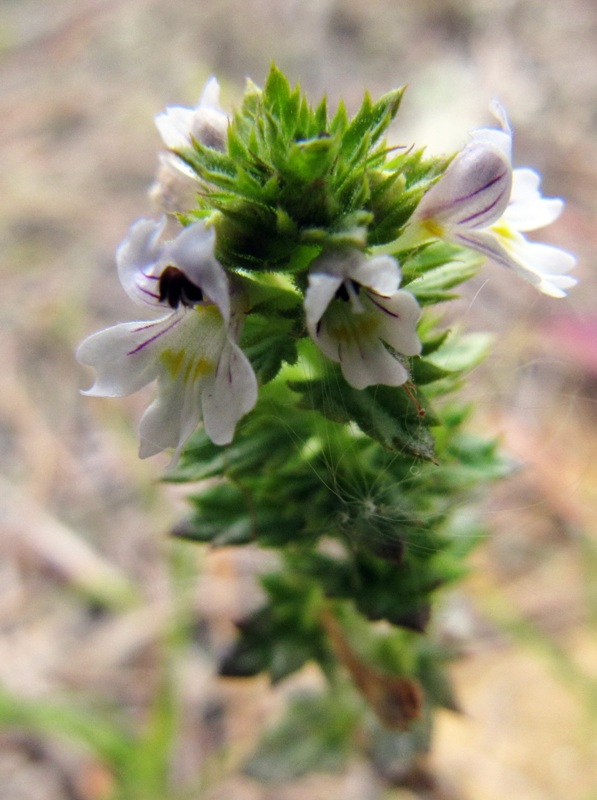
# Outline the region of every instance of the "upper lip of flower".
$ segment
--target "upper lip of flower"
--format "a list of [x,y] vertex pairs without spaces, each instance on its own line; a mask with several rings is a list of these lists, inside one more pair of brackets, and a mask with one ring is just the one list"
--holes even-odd
[[164,243],[160,241],[166,225],[166,218],[162,217],[159,222],[143,219],[133,225],[127,237],[117,250],[116,260],[120,279],[124,289],[135,303],[152,306],[159,313],[164,307],[171,308],[167,295],[163,294],[166,270],[172,269],[182,274],[187,281],[201,292],[202,300],[196,302],[211,302],[217,306],[226,325],[230,319],[230,298],[228,282],[225,272],[214,255],[215,230],[206,228],[202,221],[189,225],[174,239]]

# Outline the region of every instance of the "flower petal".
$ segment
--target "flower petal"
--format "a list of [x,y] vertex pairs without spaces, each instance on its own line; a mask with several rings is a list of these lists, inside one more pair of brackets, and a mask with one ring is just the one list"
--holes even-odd
[[160,212],[173,213],[182,213],[195,209],[197,205],[198,177],[195,172],[171,152],[163,152],[158,155],[159,164],[155,179],[149,191],[150,197],[155,208]]
[[207,82],[199,99],[190,130],[191,137],[204,145],[221,151],[225,149],[226,138],[229,121],[228,115],[222,109],[219,102],[220,87],[216,78],[212,76]]
[[[219,94],[220,88],[216,78],[212,76],[206,84],[195,108],[190,108],[178,106],[170,106],[155,117],[155,123],[166,146],[171,150],[182,150],[190,146],[193,138],[206,146],[221,150],[224,149],[228,124],[228,117],[219,104]],[[182,170],[184,168],[183,162],[180,162]]]
[[159,294],[157,289],[160,271],[159,264],[165,247],[159,241],[166,225],[166,219],[164,215],[159,221],[141,219],[132,225],[126,237],[117,249],[116,258],[119,277],[122,285],[128,295],[135,303],[153,306],[159,305]]
[[361,390],[371,385],[383,384],[393,386],[403,385],[408,379],[408,371],[397,359],[388,352],[379,339],[374,340],[353,339],[341,342],[338,346],[338,356],[343,374],[347,382],[355,388]]
[[165,146],[172,150],[181,150],[190,145],[190,133],[193,123],[195,110],[190,108],[178,106],[169,106],[166,110],[155,116],[155,123]]
[[230,318],[230,303],[228,282],[225,271],[214,255],[215,235],[215,230],[206,228],[204,221],[198,221],[184,229],[175,239],[168,243],[164,250],[163,263],[164,267],[171,264],[179,268],[191,282],[200,288],[218,308],[227,325]]
[[308,287],[305,296],[304,305],[307,325],[310,335],[316,340],[319,333],[319,324],[326,310],[343,282],[343,277],[336,275],[317,272],[310,272],[308,279]]
[[566,295],[566,290],[576,285],[577,279],[567,274],[576,264],[576,260],[573,255],[561,249],[544,243],[530,242],[521,237],[514,242],[509,244],[509,250],[513,260],[512,268],[519,274],[536,285],[543,293],[556,297],[562,297]]
[[457,237],[462,244],[481,253],[494,262],[515,272],[544,293],[556,297],[566,296],[566,290],[577,284],[576,278],[565,274],[575,267],[576,260],[573,255],[553,246],[540,243],[530,242],[520,234],[506,238],[489,231],[471,231]]
[[511,227],[520,231],[528,231],[538,229],[550,224],[560,216],[564,206],[563,200],[556,198],[545,198],[541,196],[539,189],[541,179],[538,173],[528,168],[514,170],[512,192],[510,202],[504,214],[504,218]]
[[415,356],[421,353],[422,345],[418,337],[416,327],[421,312],[418,302],[412,294],[403,290],[395,292],[391,297],[381,297],[375,294],[367,294],[369,301],[374,304],[380,313],[381,324],[379,334],[380,338],[386,342],[399,353],[410,356]]
[[365,259],[359,252],[352,261],[347,263],[347,276],[362,286],[369,288],[378,294],[388,297],[396,292],[400,284],[401,275],[398,263],[394,258],[388,255],[383,255]]
[[156,378],[158,373],[157,355],[163,346],[163,337],[167,337],[182,320],[182,314],[172,313],[156,321],[122,323],[91,335],[80,344],[76,354],[77,359],[82,363],[95,368],[97,375],[94,385],[83,394],[94,396],[117,397],[132,394]]
[[182,448],[199,423],[201,414],[200,395],[202,387],[200,381],[186,381],[182,375],[177,380],[171,381],[165,376],[160,376],[156,398],[146,410],[139,424],[140,447],[139,452],[140,458],[148,458],[166,449],[175,448],[170,466],[174,466]]
[[413,218],[423,222],[430,221],[433,225],[450,230],[456,227],[475,228],[486,227],[499,218],[507,207],[511,192],[512,176],[510,162],[501,149],[483,140],[476,140],[471,143],[455,158],[439,181],[425,194],[416,210]]
[[217,367],[214,378],[202,394],[203,419],[206,433],[215,444],[222,445],[230,443],[233,438],[236,425],[240,418],[250,411],[256,403],[258,391],[257,382],[253,369],[248,359],[236,344],[229,342],[222,351]]

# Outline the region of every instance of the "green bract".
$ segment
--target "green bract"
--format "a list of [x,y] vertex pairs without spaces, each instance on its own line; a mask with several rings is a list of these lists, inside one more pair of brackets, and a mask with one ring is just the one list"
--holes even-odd
[[215,224],[218,235],[217,256],[226,267],[262,271],[303,272],[319,249],[348,245],[362,248],[390,242],[399,236],[421,196],[447,165],[445,159],[423,159],[421,151],[407,152],[405,147],[389,150],[383,137],[400,107],[403,89],[391,91],[374,103],[367,95],[359,111],[350,120],[342,103],[330,118],[325,100],[313,110],[298,88],[292,90],[286,78],[274,66],[262,91],[250,85],[240,108],[230,119],[226,152],[222,153],[195,140],[192,147],[177,152],[206,185],[199,198],[199,209],[190,216],[219,212]]

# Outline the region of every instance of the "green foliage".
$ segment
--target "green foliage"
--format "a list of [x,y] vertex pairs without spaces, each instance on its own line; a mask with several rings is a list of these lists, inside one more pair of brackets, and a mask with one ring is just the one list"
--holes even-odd
[[322,597],[316,584],[310,583],[305,576],[295,573],[275,573],[264,577],[262,583],[268,597],[268,603],[236,624],[241,636],[221,660],[219,671],[224,676],[251,676],[263,671],[268,671],[272,682],[276,683],[299,669],[308,661],[315,658],[325,670],[331,670],[333,661],[320,620]]

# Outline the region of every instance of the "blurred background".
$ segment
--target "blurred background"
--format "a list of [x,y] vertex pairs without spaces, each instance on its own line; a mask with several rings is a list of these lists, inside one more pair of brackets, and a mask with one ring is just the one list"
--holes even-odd
[[[195,788],[172,797],[263,800],[447,797],[475,800],[589,800],[597,798],[597,274],[597,5],[591,0],[216,0],[51,0],[0,0],[0,254],[0,799],[5,800],[103,800],[115,787],[108,756],[128,758],[118,725],[139,729],[146,755],[170,726],[170,766],[174,786]],[[212,660],[233,634],[233,621],[253,596],[253,554],[205,551],[168,540],[168,531],[185,512],[184,491],[158,483],[167,460],[138,461],[135,425],[151,393],[113,401],[80,397],[92,377],[72,356],[84,335],[131,315],[115,274],[114,251],[134,219],[155,214],[148,196],[161,144],[152,117],[167,105],[194,105],[206,78],[217,73],[226,109],[240,99],[246,75],[262,84],[272,59],[316,101],[326,92],[332,108],[341,96],[353,111],[367,88],[375,96],[404,82],[410,85],[392,135],[396,143],[427,143],[435,153],[460,147],[469,129],[491,123],[487,104],[495,96],[507,107],[515,133],[515,165],[540,169],[545,195],[567,198],[564,216],[539,237],[577,253],[580,284],[565,301],[547,298],[496,268],[485,269],[452,312],[467,328],[495,331],[496,343],[486,364],[473,375],[469,392],[479,406],[475,424],[497,437],[521,466],[515,478],[501,483],[483,505],[488,537],[476,553],[471,578],[443,599],[442,621],[466,654],[451,670],[464,713],[439,715],[431,761],[440,789],[388,789],[366,763],[354,763],[339,776],[317,776],[267,788],[239,774],[237,767],[278,700],[263,681],[217,682]]]

